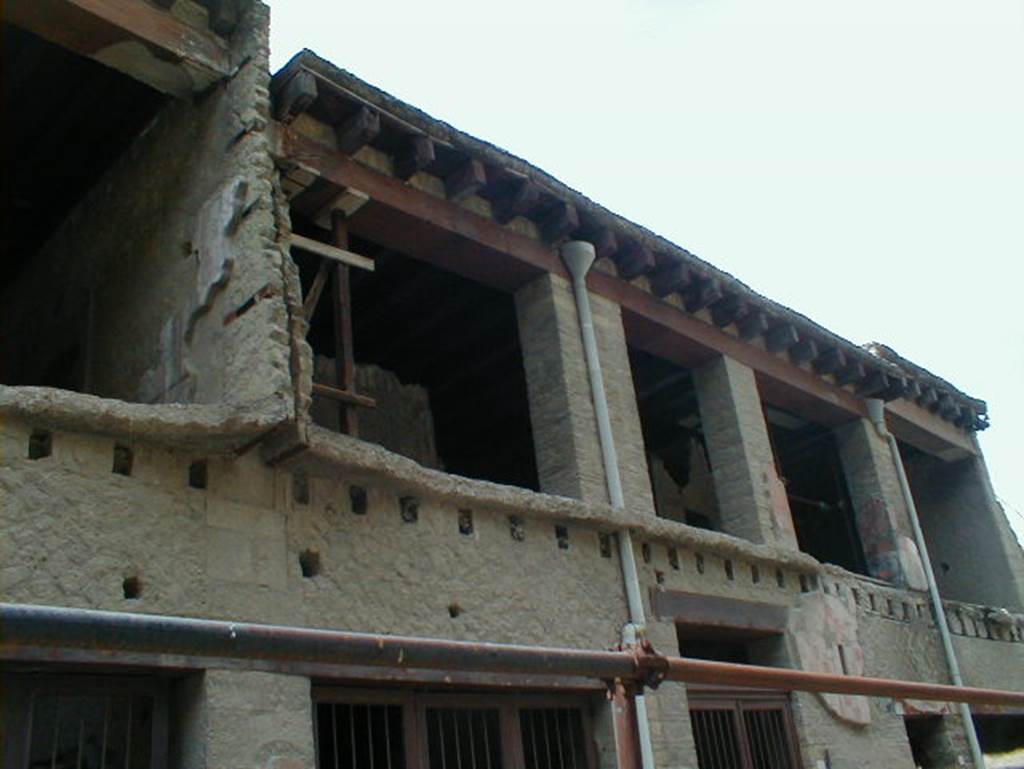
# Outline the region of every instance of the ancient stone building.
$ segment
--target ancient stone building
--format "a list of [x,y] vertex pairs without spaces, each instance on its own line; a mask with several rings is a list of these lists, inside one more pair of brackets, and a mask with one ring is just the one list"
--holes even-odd
[[[882,346],[858,347],[764,297],[685,250],[602,208],[526,162],[430,117],[306,51],[273,76],[268,66],[268,8],[248,0],[8,0],[4,9],[5,236],[0,278],[0,636],[4,758],[11,768],[46,766],[598,769],[622,764],[621,704],[600,676],[488,670],[417,667],[310,648],[301,628],[601,651],[644,637],[661,655],[936,684],[952,681],[899,468],[904,467],[966,685],[1024,692],[1024,557],[995,499],[975,436],[987,423],[985,404]],[[959,706],[938,702],[666,681],[642,691],[653,764],[660,769],[905,769],[972,765]],[[972,711],[985,750],[1021,747],[1024,709],[989,704]],[[563,255],[586,258],[591,246],[596,260],[576,294]],[[281,626],[251,644],[253,625]]]

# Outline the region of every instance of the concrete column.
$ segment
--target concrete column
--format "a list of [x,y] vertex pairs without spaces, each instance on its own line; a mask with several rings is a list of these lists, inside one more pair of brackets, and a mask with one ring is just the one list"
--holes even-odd
[[[594,502],[609,503],[602,461],[596,420],[571,283],[547,273],[519,290],[515,297],[527,384],[534,442],[541,491]],[[629,511],[654,516],[654,510],[643,441],[620,309],[614,302],[591,295],[591,304],[626,504]]]
[[313,769],[315,765],[312,704],[309,678],[248,671],[210,670],[186,679],[177,685],[172,709],[176,722],[172,730],[171,769],[219,769],[229,767],[260,767],[266,769]]
[[858,530],[870,576],[885,580],[899,586],[922,590],[927,588],[919,553],[914,542],[906,505],[903,498],[893,457],[887,440],[878,434],[873,424],[868,419],[858,419],[835,430],[837,443]]
[[720,357],[693,371],[702,425],[712,471],[719,510],[721,531],[753,542],[774,544],[792,548],[797,546],[790,510],[783,486],[777,474],[755,376],[750,368],[730,358]]

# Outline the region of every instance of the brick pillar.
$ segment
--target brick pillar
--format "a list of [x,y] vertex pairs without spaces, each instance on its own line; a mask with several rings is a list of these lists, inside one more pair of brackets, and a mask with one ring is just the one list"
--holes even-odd
[[[645,691],[656,769],[684,769],[688,767],[697,767],[697,757],[690,719],[686,685],[679,682],[663,681],[656,690]],[[655,619],[652,611],[648,616],[647,636],[656,650],[663,654],[675,656],[680,652],[674,622]]]
[[[546,273],[518,291],[515,297],[530,407],[530,412],[541,491],[594,502],[609,503],[595,414],[572,286],[567,280]],[[654,510],[641,428],[619,305],[591,294],[591,305],[626,505],[630,511],[653,516]]]
[[868,419],[858,419],[837,429],[835,433],[858,531],[863,548],[869,574],[897,585],[922,590],[927,588],[919,553],[913,539],[908,511],[902,495],[896,468],[888,441],[878,433],[874,425]]
[[730,358],[720,357],[695,370],[694,376],[703,431],[708,451],[719,509],[719,524],[722,531],[753,542],[774,544],[793,548],[797,547],[789,505],[777,474],[756,380],[750,368]]
[[176,722],[172,730],[171,769],[211,769],[223,767],[260,767],[264,769],[313,769],[315,762],[312,703],[309,678],[259,672],[211,670],[185,679],[176,686],[173,708]]

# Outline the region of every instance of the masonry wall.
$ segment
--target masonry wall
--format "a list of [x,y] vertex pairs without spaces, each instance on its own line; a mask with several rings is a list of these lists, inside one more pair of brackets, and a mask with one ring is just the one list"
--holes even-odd
[[943,595],[952,599],[1003,606],[1016,610],[1024,609],[1024,554],[994,496],[983,459],[971,458],[949,462],[917,452],[907,459],[905,464],[938,584]]
[[236,75],[203,94],[168,101],[147,128],[60,225],[17,283],[0,300],[0,325],[17,343],[0,347],[8,354],[0,369],[16,374],[17,381],[32,383],[74,341],[82,361],[81,390],[126,401],[190,403],[278,401],[291,389],[282,249],[278,242],[273,188],[275,172],[265,131],[269,115],[267,8],[247,4],[234,39],[233,59],[243,63]]

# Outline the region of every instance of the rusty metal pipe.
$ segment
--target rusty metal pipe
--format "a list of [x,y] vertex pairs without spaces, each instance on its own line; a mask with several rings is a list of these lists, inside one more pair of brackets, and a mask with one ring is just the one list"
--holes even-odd
[[46,658],[59,663],[65,650],[88,650],[106,653],[105,662],[116,662],[116,653],[149,653],[159,665],[159,655],[183,655],[215,667],[224,659],[287,663],[306,662],[339,665],[366,665],[390,668],[586,677],[612,682],[654,685],[661,679],[697,683],[874,696],[1024,707],[1024,693],[822,673],[669,657],[643,650],[603,651],[466,642],[212,620],[42,606],[0,603],[0,659],[17,659],[19,649],[47,651]]

